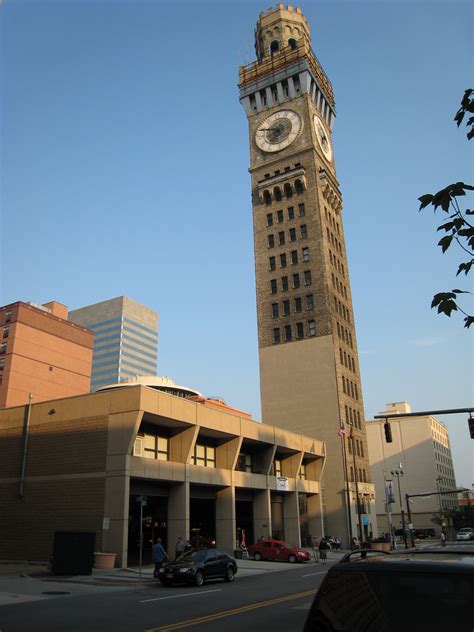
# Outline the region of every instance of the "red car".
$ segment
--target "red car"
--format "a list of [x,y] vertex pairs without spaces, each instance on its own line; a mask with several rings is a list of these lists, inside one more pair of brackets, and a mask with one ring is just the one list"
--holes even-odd
[[280,540],[269,539],[267,540],[263,540],[248,547],[249,554],[257,561],[264,560],[272,560],[287,561],[291,563],[307,561],[310,559],[310,554],[304,549],[292,547],[285,542]]

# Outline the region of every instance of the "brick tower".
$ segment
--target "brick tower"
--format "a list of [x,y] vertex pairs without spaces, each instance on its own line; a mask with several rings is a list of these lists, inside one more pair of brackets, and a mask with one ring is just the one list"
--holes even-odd
[[276,8],[260,14],[255,31],[256,62],[240,68],[239,78],[240,100],[248,116],[250,146],[261,396],[263,421],[324,440],[327,448],[322,508],[326,533],[341,536],[346,546],[352,535],[364,538],[376,529],[373,486],[370,477],[358,356],[342,217],[342,200],[336,173],[331,133],[335,115],[335,104],[332,86],[311,48],[310,31],[301,9],[278,4]]

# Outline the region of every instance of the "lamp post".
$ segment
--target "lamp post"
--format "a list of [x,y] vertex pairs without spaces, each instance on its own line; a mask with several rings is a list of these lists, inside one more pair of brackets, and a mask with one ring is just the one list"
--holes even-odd
[[408,549],[408,545],[407,541],[405,525],[405,517],[402,502],[400,483],[400,479],[404,474],[401,463],[399,463],[399,469],[393,470],[392,469],[391,474],[397,478],[399,495],[399,500],[401,515],[402,526],[404,543],[406,549]]

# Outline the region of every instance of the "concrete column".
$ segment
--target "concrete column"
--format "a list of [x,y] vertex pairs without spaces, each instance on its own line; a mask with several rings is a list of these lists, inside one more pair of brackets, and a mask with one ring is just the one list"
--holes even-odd
[[174,546],[179,535],[186,542],[190,537],[190,486],[189,482],[182,482],[170,486],[168,502],[167,531],[167,537],[166,550],[171,559],[174,555]]
[[236,521],[235,498],[235,488],[231,486],[217,492],[216,509],[216,545],[221,549],[232,555],[236,545]]
[[310,92],[311,82],[311,76],[309,72],[307,71],[303,71],[305,72],[299,73],[299,75],[301,88],[301,92],[304,93],[308,93]]
[[288,82],[289,94],[290,98],[296,96],[296,90],[295,92],[294,82],[292,77],[288,77]]
[[285,539],[291,546],[301,547],[300,521],[299,514],[298,492],[284,493],[284,525]]
[[271,515],[271,495],[269,489],[259,491],[255,491],[253,505],[253,527],[255,540],[262,536],[271,537],[272,532]]
[[194,450],[195,443],[197,439],[199,431],[199,426],[192,426],[170,438],[169,445],[170,443],[170,460],[174,462],[185,463],[185,464],[189,463]]
[[130,480],[130,455],[126,456],[107,456],[107,475],[105,481],[105,488],[104,525],[108,526],[102,530],[102,543],[97,542],[96,549],[105,552],[116,552],[116,567],[127,567],[129,508]]
[[272,91],[270,87],[266,87],[265,89],[267,102],[267,106],[270,106],[274,104],[273,95]]
[[313,537],[321,538],[323,534],[323,519],[321,507],[321,494],[315,494],[307,497],[308,522],[309,532]]
[[243,436],[239,436],[217,447],[216,452],[216,464],[217,468],[232,470],[235,469],[243,440]]
[[285,99],[284,91],[283,90],[282,83],[281,81],[277,83],[277,91],[279,102],[283,102]]
[[262,110],[263,106],[261,98],[260,93],[259,91],[256,91],[255,94],[256,103],[258,112]]
[[297,479],[298,478],[301,465],[302,461],[304,455],[303,452],[297,452],[291,456],[286,458],[282,460],[282,476],[289,478]]

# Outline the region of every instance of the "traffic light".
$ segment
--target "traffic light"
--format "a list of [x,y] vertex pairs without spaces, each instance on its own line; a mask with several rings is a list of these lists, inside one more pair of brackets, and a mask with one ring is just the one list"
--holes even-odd
[[474,439],[474,419],[473,417],[469,417],[468,421],[470,436],[471,439]]
[[390,424],[387,420],[384,424],[385,438],[387,443],[390,443],[394,440],[392,439],[391,426]]

